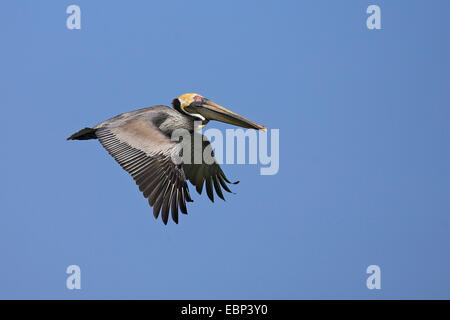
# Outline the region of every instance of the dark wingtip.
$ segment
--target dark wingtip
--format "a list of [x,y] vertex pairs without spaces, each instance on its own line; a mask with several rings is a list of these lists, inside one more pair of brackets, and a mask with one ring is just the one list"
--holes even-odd
[[163,213],[162,215],[162,220],[165,225],[167,225],[168,221],[168,214],[166,217]]
[[[230,184],[236,185],[240,183],[240,181],[236,181],[234,182],[230,182]],[[231,191],[232,194],[238,194],[235,192]]]
[[83,129],[82,129],[68,137],[66,140],[84,140],[97,139],[96,132],[98,130],[91,128],[87,127]]
[[197,185],[196,188],[197,193],[201,195],[202,194],[203,186],[203,180],[202,183]]
[[160,207],[157,207],[159,206],[155,204],[154,206],[153,204],[153,214],[155,219],[157,219],[159,216],[160,211]]

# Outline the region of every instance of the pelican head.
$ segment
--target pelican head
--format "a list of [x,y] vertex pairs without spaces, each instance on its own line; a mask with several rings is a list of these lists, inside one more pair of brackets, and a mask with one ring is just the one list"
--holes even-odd
[[200,120],[205,124],[211,120],[215,120],[245,128],[249,128],[266,131],[266,128],[231,111],[196,93],[186,93],[174,99],[172,103],[174,108],[179,111],[189,115]]

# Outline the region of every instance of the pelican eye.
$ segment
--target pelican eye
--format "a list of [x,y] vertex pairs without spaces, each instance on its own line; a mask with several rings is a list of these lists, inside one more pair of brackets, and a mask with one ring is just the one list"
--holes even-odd
[[197,95],[193,97],[193,99],[194,101],[199,102],[203,100],[203,98],[201,96]]

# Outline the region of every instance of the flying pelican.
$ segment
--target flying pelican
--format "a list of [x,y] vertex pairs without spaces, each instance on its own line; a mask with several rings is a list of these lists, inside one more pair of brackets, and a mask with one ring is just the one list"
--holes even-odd
[[[158,218],[160,211],[163,223],[167,224],[170,210],[173,221],[178,224],[178,207],[182,213],[187,214],[186,202],[192,202],[186,180],[190,181],[196,188],[197,192],[201,194],[204,182],[207,195],[214,202],[213,186],[218,196],[224,200],[221,187],[228,192],[232,192],[226,185],[238,183],[229,181],[215,159],[212,150],[210,150],[213,161],[204,161],[202,156],[200,163],[183,159],[178,165],[173,159],[174,154],[182,155],[183,142],[171,140],[172,134],[176,129],[184,129],[192,136],[201,135],[202,153],[207,148],[211,148],[209,140],[204,136],[196,132],[207,124],[211,120],[215,120],[246,128],[251,128],[266,131],[266,128],[239,115],[195,93],[188,93],[180,96],[172,101],[173,108],[162,105],[154,106],[124,113],[102,122],[91,128],[85,128],[71,135],[67,140],[81,140],[98,139],[102,145],[108,152],[134,179],[140,190],[153,208],[154,217]],[[190,157],[194,159],[195,150]],[[196,139],[189,139],[191,144]]]

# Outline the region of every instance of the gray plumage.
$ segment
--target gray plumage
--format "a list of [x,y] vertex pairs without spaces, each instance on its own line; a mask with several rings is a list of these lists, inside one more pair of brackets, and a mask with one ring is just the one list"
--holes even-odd
[[[186,180],[190,181],[196,188],[197,192],[201,195],[204,183],[209,199],[214,202],[214,190],[220,198],[224,199],[222,188],[228,192],[232,192],[226,184],[230,182],[226,177],[216,160],[211,164],[202,163],[198,164],[175,164],[172,160],[172,156],[180,153],[183,147],[182,142],[171,141],[171,133],[177,129],[186,129],[192,136],[191,142],[194,142],[194,135],[200,135],[194,131],[194,117],[166,106],[159,105],[121,114],[98,124],[91,128],[85,128],[69,137],[68,140],[77,140],[98,139],[102,145],[108,152],[134,179],[140,190],[153,208],[153,214],[156,219],[161,212],[162,221],[167,224],[170,211],[174,223],[178,223],[178,210],[187,215],[186,202],[192,202]],[[203,141],[201,153],[206,148],[211,148],[210,143],[205,136],[201,135]]]

